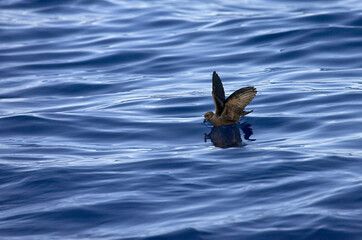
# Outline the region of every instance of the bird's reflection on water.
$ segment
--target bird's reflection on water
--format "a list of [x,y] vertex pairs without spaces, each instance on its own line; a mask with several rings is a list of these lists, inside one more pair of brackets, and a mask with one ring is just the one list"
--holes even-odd
[[244,139],[247,140],[253,141],[256,139],[250,139],[250,137],[253,133],[251,126],[251,124],[245,122],[241,124],[236,124],[218,127],[214,127],[212,128],[210,133],[208,134],[205,133],[205,137],[204,139],[206,143],[209,138],[215,147],[225,148],[234,147],[238,147],[242,145],[242,140],[240,130],[241,129],[244,135]]

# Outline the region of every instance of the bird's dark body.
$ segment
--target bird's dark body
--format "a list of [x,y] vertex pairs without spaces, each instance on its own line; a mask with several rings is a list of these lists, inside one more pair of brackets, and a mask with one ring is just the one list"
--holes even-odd
[[216,72],[214,70],[212,79],[213,85],[213,89],[212,94],[215,105],[215,113],[211,112],[208,112],[204,114],[205,120],[209,120],[215,127],[227,125],[234,124],[238,122],[240,118],[248,114],[253,111],[244,111],[245,107],[250,103],[255,96],[257,92],[254,87],[246,87],[239,89],[232,94],[225,100],[225,94],[223,86],[221,80]]

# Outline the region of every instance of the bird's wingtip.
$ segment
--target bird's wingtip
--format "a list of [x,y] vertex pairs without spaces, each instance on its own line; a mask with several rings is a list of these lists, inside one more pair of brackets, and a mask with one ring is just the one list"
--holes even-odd
[[253,86],[249,86],[249,87],[253,92],[257,93],[258,92],[256,88]]

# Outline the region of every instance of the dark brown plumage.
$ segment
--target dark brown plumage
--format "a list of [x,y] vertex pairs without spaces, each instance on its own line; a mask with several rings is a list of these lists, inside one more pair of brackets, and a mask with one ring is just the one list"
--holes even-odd
[[215,105],[215,113],[210,112],[205,113],[204,118],[204,122],[208,120],[216,127],[221,126],[227,125],[234,124],[238,122],[240,118],[248,114],[253,111],[244,111],[244,109],[252,100],[255,96],[257,92],[254,87],[245,87],[240,89],[236,91],[232,94],[225,100],[225,95],[223,86],[221,80],[216,72],[214,70],[212,79],[213,83],[213,89],[212,94]]

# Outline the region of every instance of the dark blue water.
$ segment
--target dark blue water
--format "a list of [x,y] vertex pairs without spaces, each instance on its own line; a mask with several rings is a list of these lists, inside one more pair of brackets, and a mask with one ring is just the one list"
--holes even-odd
[[[0,239],[30,239],[216,239],[362,239],[362,3],[356,0],[304,1],[261,0],[227,1],[158,1],[74,0],[70,1],[2,0],[0,6]],[[223,81],[227,96],[239,88],[250,85],[258,88],[258,94],[247,109],[255,111],[242,119],[239,126],[220,130],[202,122],[204,113],[214,109],[211,93],[211,75],[216,70]]]

